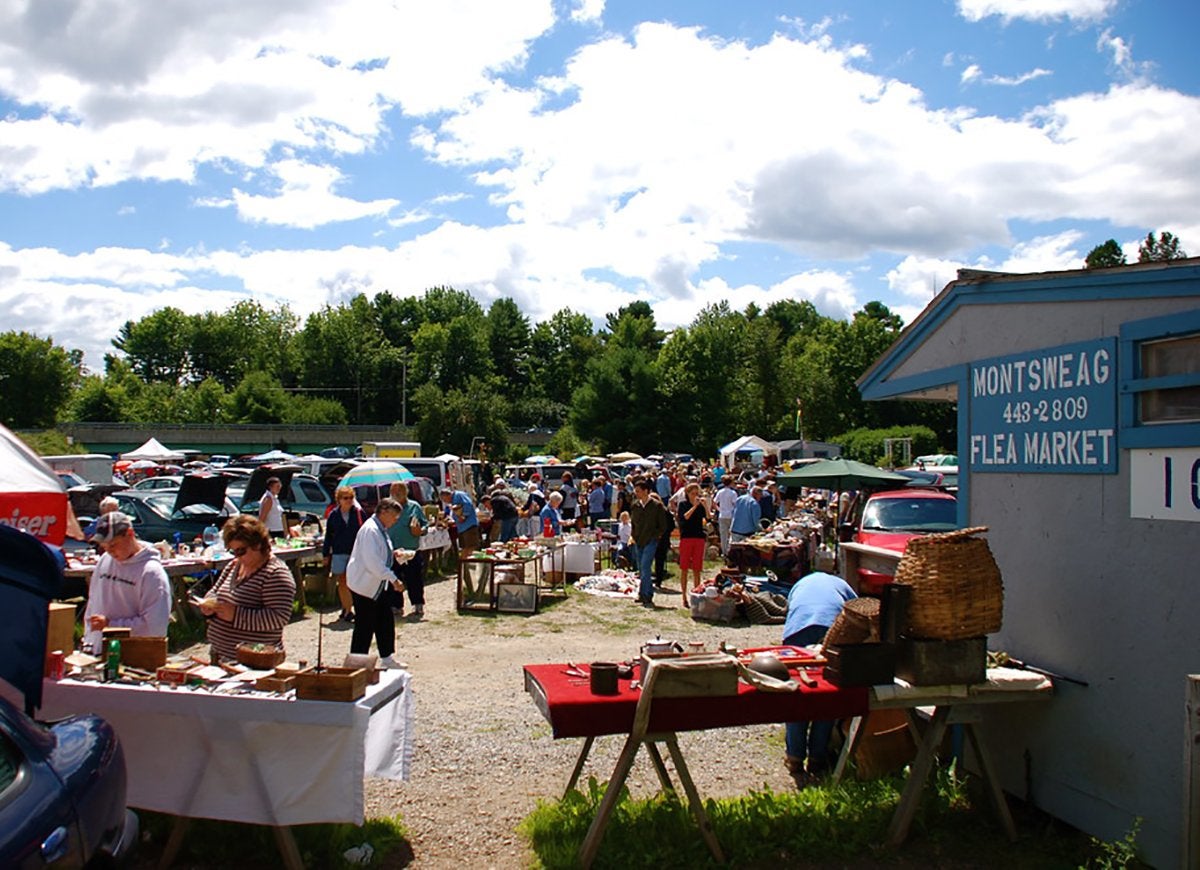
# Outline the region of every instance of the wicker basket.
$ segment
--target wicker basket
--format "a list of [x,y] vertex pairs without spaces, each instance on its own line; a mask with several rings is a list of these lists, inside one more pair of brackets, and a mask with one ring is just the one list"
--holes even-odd
[[987,531],[987,527],[975,527],[947,533],[917,537],[910,540],[897,569],[894,582],[910,586],[912,590],[908,611],[907,635],[923,639],[956,640],[981,636],[998,631],[1002,627],[1003,587],[1000,572],[986,540],[976,535]]
[[257,650],[251,645],[242,643],[236,647],[236,658],[238,662],[256,670],[265,670],[272,669],[285,660],[286,656],[282,649],[272,648]]
[[879,641],[879,622],[880,602],[877,598],[861,597],[846,602],[842,610],[827,633],[824,642],[824,646],[857,644]]

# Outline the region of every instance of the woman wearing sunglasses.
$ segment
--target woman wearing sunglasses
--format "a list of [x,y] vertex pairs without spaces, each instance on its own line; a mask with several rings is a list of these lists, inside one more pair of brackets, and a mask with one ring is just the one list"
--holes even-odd
[[227,550],[234,558],[222,571],[200,608],[208,619],[207,632],[214,661],[234,661],[238,644],[261,644],[270,648],[282,649],[283,630],[290,620],[296,584],[288,567],[272,554],[270,534],[265,525],[252,515],[240,514],[226,521],[221,534]]

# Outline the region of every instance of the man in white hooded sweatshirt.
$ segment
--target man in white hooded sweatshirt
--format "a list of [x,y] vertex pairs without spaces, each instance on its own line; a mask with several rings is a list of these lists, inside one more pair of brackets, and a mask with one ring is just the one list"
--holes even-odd
[[166,637],[172,603],[171,586],[156,548],[136,539],[129,516],[114,510],[99,517],[93,539],[104,551],[92,575],[84,617],[85,642],[93,651],[100,650],[103,629],[107,627],[130,627],[132,636]]

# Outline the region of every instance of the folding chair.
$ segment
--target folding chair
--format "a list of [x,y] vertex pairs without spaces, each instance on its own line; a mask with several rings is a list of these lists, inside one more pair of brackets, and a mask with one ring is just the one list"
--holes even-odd
[[651,718],[653,701],[657,697],[699,696],[714,693],[704,689],[715,682],[708,678],[718,671],[725,672],[737,666],[728,656],[713,656],[651,660],[636,710],[632,729],[619,756],[611,778],[579,853],[579,864],[587,870],[593,862],[603,837],[604,831],[639,750],[644,744],[664,790],[675,791],[657,745],[665,744],[686,794],[689,810],[696,819],[701,835],[718,864],[725,864],[725,859],[679,746],[675,732],[652,733],[648,731]]

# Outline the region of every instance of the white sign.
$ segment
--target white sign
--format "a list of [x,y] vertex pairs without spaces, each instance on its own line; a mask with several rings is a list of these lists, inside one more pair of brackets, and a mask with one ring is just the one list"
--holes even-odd
[[1132,518],[1159,519],[1200,522],[1200,448],[1159,448],[1140,450],[1130,450],[1130,514]]

